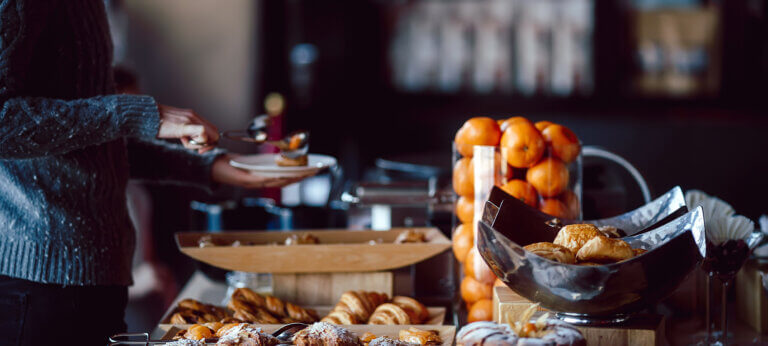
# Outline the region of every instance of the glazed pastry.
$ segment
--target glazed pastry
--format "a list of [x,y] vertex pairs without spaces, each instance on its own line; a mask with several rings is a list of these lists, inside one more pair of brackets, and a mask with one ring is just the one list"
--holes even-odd
[[491,346],[512,345],[517,345],[517,340],[519,339],[509,325],[482,321],[484,322],[476,322],[468,324],[459,330],[456,336],[456,346],[480,346],[487,345]]
[[580,248],[586,243],[593,238],[602,235],[598,229],[594,225],[588,224],[574,224],[563,226],[558,233],[553,243],[568,248],[573,254],[577,254]]
[[405,341],[398,340],[383,336],[384,337],[379,337],[374,339],[368,343],[368,346],[416,346],[420,344],[416,343],[412,343]]
[[415,327],[411,327],[407,329],[400,330],[399,335],[399,340],[411,343],[423,345],[441,345],[442,341],[440,337],[438,332],[434,330],[423,330]]
[[576,256],[579,261],[603,263],[617,262],[634,257],[634,253],[633,250],[628,243],[620,239],[612,239],[601,235],[592,239],[585,243],[577,253]]
[[319,244],[319,239],[315,236],[308,233],[304,233],[299,235],[294,234],[287,238],[284,243],[286,245],[292,245],[313,244]]
[[423,243],[427,241],[424,233],[418,232],[410,229],[406,231],[399,234],[396,238],[394,242],[395,244],[412,243]]
[[232,328],[239,326],[240,325],[244,323],[229,323],[223,325],[218,329],[215,332],[215,336],[220,338]]
[[379,305],[370,317],[367,324],[397,325],[411,324],[411,320],[407,312],[399,306],[391,303],[386,303]]
[[567,264],[576,264],[576,258],[574,253],[564,246],[547,242],[538,242],[540,243],[535,243],[524,246],[524,249],[537,255],[548,259],[554,261]]
[[224,324],[225,323],[219,322],[207,322],[202,325],[210,329],[215,332],[216,331],[220,329]]
[[266,296],[265,301],[266,299],[266,309],[274,316],[279,318],[286,316],[285,309],[285,305],[283,301],[273,296]]
[[293,341],[296,346],[358,346],[362,344],[359,338],[349,331],[335,325],[324,322],[317,322],[298,332],[294,336]]
[[183,310],[185,311],[180,311],[173,314],[170,319],[170,324],[190,324],[197,323],[197,316],[192,313],[191,310]]
[[184,339],[197,340],[203,340],[209,338],[213,338],[214,334],[213,330],[203,325],[196,324],[189,327],[183,337]]
[[346,311],[340,310],[332,311],[320,321],[340,325],[349,325],[362,323],[356,319],[354,315]]
[[409,316],[412,324],[421,324],[425,322],[429,319],[429,312],[427,308],[422,304],[416,300],[412,298],[403,296],[396,296],[392,298],[392,303],[404,309]]
[[231,297],[233,298],[237,298],[241,299],[247,303],[256,307],[262,307],[266,306],[266,302],[265,298],[261,295],[248,288],[237,288],[233,293]]
[[277,165],[284,167],[307,166],[308,164],[308,155],[302,155],[295,158],[291,158],[286,156],[281,153],[280,155],[276,156],[275,160]]
[[[493,322],[475,322],[467,325],[460,330],[456,336],[456,342],[457,346],[495,346],[508,345],[512,346],[521,345],[566,346],[564,345],[582,346],[586,346],[586,341],[581,333],[575,328],[563,322],[553,319],[548,319],[545,321],[537,321],[537,323],[526,323],[524,328],[520,331],[527,336],[519,336],[509,325],[503,324],[497,324]],[[536,336],[528,335],[528,333],[534,334]]]
[[377,338],[377,336],[370,332],[366,332],[360,337],[360,341],[365,345],[368,345],[371,341]]
[[227,329],[226,331],[222,333],[216,345],[227,346],[273,346],[278,344],[279,340],[270,334],[262,333],[260,329],[256,328],[245,323],[243,323]]

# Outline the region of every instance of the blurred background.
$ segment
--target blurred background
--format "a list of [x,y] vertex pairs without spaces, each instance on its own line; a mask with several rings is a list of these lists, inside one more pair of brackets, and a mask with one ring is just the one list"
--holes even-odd
[[[154,299],[161,308],[196,267],[176,251],[172,234],[184,230],[353,227],[358,228],[430,224],[450,233],[450,204],[439,192],[450,188],[452,139],[463,122],[474,115],[504,118],[517,115],[561,123],[572,129],[585,145],[601,146],[627,159],[643,175],[654,197],[679,184],[684,190],[696,188],[729,201],[739,213],[755,219],[768,208],[762,197],[768,194],[767,164],[762,152],[767,148],[766,85],[768,81],[768,1],[625,0],[609,1],[585,0],[233,0],[212,2],[204,0],[108,1],[117,64],[135,76],[139,89],[162,103],[192,108],[224,130],[245,128],[252,117],[267,112],[281,114],[275,137],[299,128],[311,130],[311,152],[336,156],[341,167],[281,191],[258,192],[222,189],[210,193],[177,186],[139,186],[134,194],[142,206],[137,212],[144,245],[137,259],[155,263],[154,274],[173,278]],[[605,162],[584,160],[584,218],[595,218],[633,209],[643,203],[637,183],[624,171]],[[150,304],[132,305],[140,319],[129,320],[129,330],[149,330],[164,311]],[[255,153],[262,149],[223,139],[222,146],[236,152]],[[406,202],[376,199],[381,189],[411,196]]]

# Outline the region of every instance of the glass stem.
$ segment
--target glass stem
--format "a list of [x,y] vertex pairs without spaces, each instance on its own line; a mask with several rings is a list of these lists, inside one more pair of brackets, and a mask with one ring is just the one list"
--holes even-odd
[[729,286],[731,280],[729,279],[722,281],[721,314],[722,339],[722,345],[727,345],[728,343],[727,313],[728,313],[727,295]]

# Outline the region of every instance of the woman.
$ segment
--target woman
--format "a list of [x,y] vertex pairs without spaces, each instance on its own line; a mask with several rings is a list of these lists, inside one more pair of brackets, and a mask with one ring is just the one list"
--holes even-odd
[[[218,183],[237,185],[252,188],[284,185],[294,181],[255,177],[228,165],[228,156],[212,151],[212,147],[193,143],[213,143],[219,138],[216,128],[192,111],[157,104],[150,96],[115,94],[111,65],[112,48],[103,2],[99,0],[7,0],[0,3],[0,179],[0,345],[31,345],[54,344],[105,345],[107,336],[122,331],[127,288],[131,283],[131,261],[135,240],[126,209],[125,187],[129,177],[187,182],[207,186]],[[198,149],[199,155],[167,144],[157,138],[179,138],[187,149]]]

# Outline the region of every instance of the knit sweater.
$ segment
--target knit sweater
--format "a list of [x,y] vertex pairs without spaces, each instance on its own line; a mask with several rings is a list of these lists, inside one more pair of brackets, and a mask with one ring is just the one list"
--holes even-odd
[[111,69],[112,49],[103,0],[1,0],[0,5],[0,158],[0,274],[45,283],[68,285],[129,285],[131,281],[131,258],[135,244],[135,235],[127,213],[125,189],[129,176],[159,180],[173,179],[206,185],[210,183],[210,167],[215,155],[198,156],[183,149],[154,139],[158,133],[159,117],[157,105],[151,97],[135,95],[115,95]]

